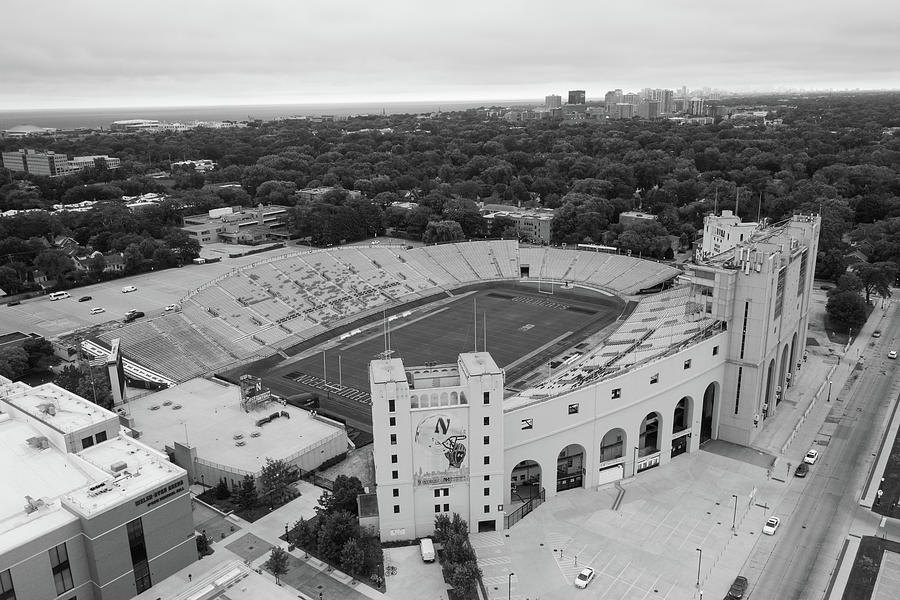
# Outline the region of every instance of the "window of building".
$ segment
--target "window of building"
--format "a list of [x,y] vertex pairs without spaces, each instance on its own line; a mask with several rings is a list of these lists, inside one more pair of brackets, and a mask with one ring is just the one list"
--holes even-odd
[[736,385],[735,403],[734,408],[734,414],[737,415],[739,414],[740,402],[741,389],[742,377],[742,372],[743,368],[739,366],[738,371]]
[[490,489],[489,487],[485,487],[484,489],[483,487],[483,492],[484,496],[489,496],[490,494]]
[[448,512],[450,511],[450,507],[449,503],[445,503],[443,506],[443,510],[444,512]]
[[483,419],[483,425],[485,426],[489,426],[490,424],[490,417],[486,416]]
[[393,511],[395,514],[399,514],[400,512],[400,505],[394,505],[393,507]]
[[484,392],[483,395],[483,404],[488,405],[490,402],[490,393],[488,392]]
[[488,456],[484,456],[483,459],[483,464],[485,465],[489,465],[490,463],[490,457]]
[[714,346],[712,350],[712,355],[714,356],[718,355],[719,350],[719,346]]
[[101,443],[107,440],[107,435],[106,431],[101,431],[96,434],[95,439],[97,444]]
[[659,375],[660,374],[656,373],[650,376],[650,384],[654,384],[658,383],[659,379]]
[[61,594],[69,590],[73,589],[74,586],[65,542],[53,548],[49,551],[53,576],[56,588],[57,595]]
[[399,489],[397,488],[393,488],[392,493],[393,491],[393,497],[399,497]]
[[485,445],[489,445],[490,443],[490,436],[483,436],[483,444]]
[[439,504],[435,504],[434,507],[434,512],[436,513],[440,513],[441,511],[441,505]]
[[389,426],[396,426],[396,417],[393,417],[393,416],[389,418]]
[[434,497],[436,498],[440,497],[441,491],[441,489],[440,488],[436,488],[435,490],[434,488]]
[[484,505],[483,508],[483,512],[485,513],[489,513],[490,511],[490,505]]
[[617,399],[621,398],[621,388],[615,388],[611,390],[611,399]]
[[399,474],[398,470],[393,470],[392,473],[392,479],[396,479],[395,480],[399,478]]
[[10,570],[8,568],[7,570],[0,572],[0,600],[16,600],[15,590],[12,582]]
[[578,414],[579,410],[579,405],[578,403],[568,404],[568,414]]
[[533,419],[528,418],[530,419],[522,419],[521,422],[521,429],[524,430],[528,430],[533,429]]
[[443,491],[443,496],[445,497],[449,496],[449,488],[443,488],[442,493]]
[[683,365],[684,370],[690,369],[691,367],[691,359],[688,359],[684,361],[684,367]]
[[139,594],[153,586],[152,582],[142,526],[142,520],[139,518],[128,523],[126,526],[137,592]]
[[392,445],[396,445],[397,443],[397,434],[390,434],[390,444]]
[[388,401],[388,404],[389,412],[395,412],[395,400],[392,399]]
[[82,448],[85,449],[90,447],[94,445],[94,441],[92,436],[88,436],[82,439]]
[[483,480],[486,481],[490,481],[490,475],[484,475]]
[[395,454],[391,456],[391,462],[395,464],[398,462],[398,455]]

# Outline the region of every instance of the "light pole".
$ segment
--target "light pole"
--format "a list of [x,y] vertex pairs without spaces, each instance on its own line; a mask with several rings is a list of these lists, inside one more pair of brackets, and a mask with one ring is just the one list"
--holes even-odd
[[633,478],[636,474],[637,454],[638,454],[639,448],[638,447],[634,447],[634,451],[633,470]]
[[508,600],[511,600],[511,578],[513,577],[514,573],[509,573],[508,576]]
[[734,499],[734,509],[733,518],[732,531],[735,531],[736,527],[736,510],[737,506],[738,496],[734,494],[732,494],[732,498]]
[[699,554],[698,559],[697,585],[698,589],[700,585],[700,576],[702,560],[702,548],[696,548],[696,550]]
[[829,386],[828,391],[827,402],[830,402],[832,386],[833,381],[829,380]]

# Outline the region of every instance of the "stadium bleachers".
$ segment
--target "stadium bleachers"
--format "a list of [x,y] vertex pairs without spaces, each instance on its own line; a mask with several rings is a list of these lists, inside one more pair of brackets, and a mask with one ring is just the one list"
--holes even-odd
[[[126,329],[124,349],[138,362],[146,361],[147,366],[168,370],[177,378],[208,371],[239,359],[271,353],[361,317],[471,283],[521,279],[520,266],[528,266],[528,279],[566,281],[628,296],[672,278],[680,272],[669,265],[613,254],[541,247],[520,247],[515,240],[470,242],[413,248],[386,245],[354,246],[297,252],[263,259],[206,284],[188,294],[178,314],[155,320],[152,326],[143,321],[117,330],[116,335]],[[607,342],[606,348],[617,348],[616,356],[629,345],[636,356],[658,340],[676,340],[691,333],[677,324],[662,326],[655,316],[666,314],[666,300],[647,296],[637,312]],[[655,307],[654,322],[642,324],[638,319],[649,317]],[[649,341],[637,342],[652,329]]]

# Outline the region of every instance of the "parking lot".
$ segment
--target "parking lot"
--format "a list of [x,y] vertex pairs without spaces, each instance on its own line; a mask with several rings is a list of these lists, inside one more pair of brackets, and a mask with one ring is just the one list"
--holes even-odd
[[[723,598],[755,545],[775,545],[779,536],[761,536],[761,530],[768,514],[778,514],[777,504],[789,484],[767,478],[767,459],[754,456],[751,449],[736,449],[734,458],[708,451],[679,456],[664,468],[642,472],[637,478],[621,481],[625,495],[618,512],[611,509],[619,491],[612,484],[597,491],[578,489],[557,495],[505,532],[472,534],[490,599],[545,600],[584,597],[608,600],[678,599],[699,598],[700,588],[707,598]],[[574,588],[574,578],[585,565],[596,569],[596,575],[585,591]]]

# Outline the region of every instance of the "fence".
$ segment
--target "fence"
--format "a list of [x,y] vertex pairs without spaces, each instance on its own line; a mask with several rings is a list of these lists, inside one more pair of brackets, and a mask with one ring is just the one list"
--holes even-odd
[[535,509],[545,501],[545,489],[541,488],[539,496],[532,498],[524,504],[508,515],[505,515],[504,519],[505,523],[505,528],[509,528]]

